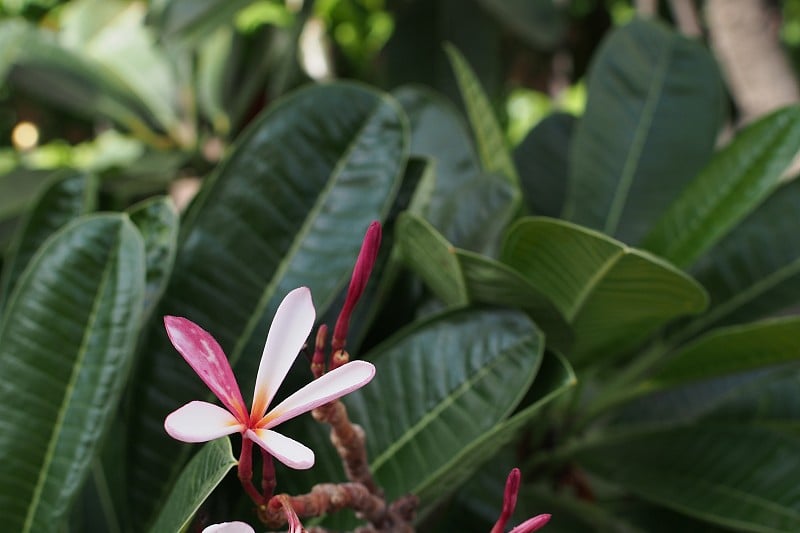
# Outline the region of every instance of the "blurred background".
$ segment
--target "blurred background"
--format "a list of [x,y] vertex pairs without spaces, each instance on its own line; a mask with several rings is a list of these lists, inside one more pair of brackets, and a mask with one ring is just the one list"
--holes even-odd
[[795,74],[800,56],[800,0],[152,0],[0,0],[0,251],[5,251],[15,223],[51,170],[64,167],[92,170],[102,178],[101,207],[120,208],[157,191],[170,189],[180,206],[256,114],[291,89],[310,82],[347,78],[390,90],[404,84],[425,84],[462,105],[441,44],[450,42],[460,49],[477,73],[500,118],[509,143],[514,147],[537,122],[555,110],[579,115],[584,107],[586,68],[608,30],[637,16],[656,17],[690,37],[705,40],[713,50],[729,86],[731,124],[738,124],[799,98]]

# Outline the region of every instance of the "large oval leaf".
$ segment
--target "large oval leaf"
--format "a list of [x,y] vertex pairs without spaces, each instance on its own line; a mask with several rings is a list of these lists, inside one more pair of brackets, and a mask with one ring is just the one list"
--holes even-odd
[[[158,313],[185,316],[211,330],[234,364],[246,397],[250,395],[268,326],[280,300],[292,289],[305,284],[311,289],[318,316],[322,316],[348,281],[365,230],[373,219],[382,219],[392,204],[407,156],[406,126],[398,106],[387,96],[356,85],[338,84],[305,88],[275,105],[244,134],[229,158],[205,183],[184,221],[173,275]],[[163,418],[188,400],[206,397],[209,393],[169,343],[157,319],[143,353],[143,360],[134,393],[132,468],[130,493],[142,520],[163,494],[183,460],[178,458],[180,447],[163,432]]]
[[406,212],[397,222],[397,243],[403,259],[425,282],[430,288],[448,307],[463,307],[470,303],[495,305],[523,309],[547,335],[548,343],[563,350],[570,344],[572,337],[570,328],[561,312],[546,295],[517,272],[502,263],[476,253],[454,248],[424,219]]
[[443,489],[438,482],[461,468],[477,468],[479,463],[461,464],[459,454],[509,415],[531,385],[541,363],[543,342],[537,329],[524,314],[517,311],[464,311],[443,315],[418,325],[377,348],[367,356],[376,363],[376,377],[369,386],[347,397],[346,402],[352,418],[362,425],[368,437],[367,445],[370,462],[377,481],[385,490],[390,500],[407,493],[424,494],[433,487]]
[[730,374],[739,373],[788,362],[800,360],[800,317],[789,317],[714,330],[681,349],[666,362],[645,385],[662,388],[704,379],[710,379]]
[[739,424],[706,422],[700,425],[662,431],[658,430],[599,439],[576,454],[577,459],[595,473],[622,486],[648,500],[717,524],[741,530],[764,532],[797,531],[800,527],[800,497],[797,480],[800,475],[800,438],[766,428]]
[[705,169],[681,194],[658,221],[643,243],[643,247],[682,267],[689,266],[762,202],[778,185],[782,174],[800,149],[800,106],[793,106],[773,113],[746,128],[727,147],[717,154]]
[[709,292],[711,299],[710,311],[675,333],[682,338],[686,338],[713,325],[741,323],[782,311],[800,301],[800,242],[797,238],[797,229],[800,225],[800,181],[794,180],[778,189],[757,209],[706,254],[697,264],[693,271],[694,276]]
[[699,42],[686,39],[664,25],[652,21],[637,20],[611,33],[597,55],[588,78],[589,95],[586,110],[577,127],[571,149],[569,187],[563,218],[600,230],[631,244],[637,243],[668,204],[706,163],[711,155],[721,121],[724,99],[721,80],[712,57]]
[[116,411],[118,398],[127,376],[139,328],[144,287],[144,252],[141,238],[126,216],[102,215],[78,220],[53,236],[34,257],[20,279],[8,303],[0,328],[0,418],[0,454],[5,460],[0,475],[0,511],[6,528],[15,531],[57,531],[88,472],[100,439]]
[[551,300],[572,325],[576,342],[569,354],[572,361],[585,360],[594,354],[609,358],[639,344],[657,329],[676,317],[702,311],[707,303],[707,295],[699,284],[681,271],[652,255],[629,247],[600,233],[565,222],[541,217],[530,217],[521,220],[511,228],[504,244],[501,260],[521,273],[525,279]]
[[3,308],[5,298],[7,298],[17,279],[41,244],[54,232],[75,218],[92,210],[96,203],[96,193],[97,185],[95,177],[82,172],[72,171],[61,171],[56,174],[37,200],[35,205],[26,215],[25,220],[18,229],[12,247],[4,262],[2,276],[0,280],[0,309]]

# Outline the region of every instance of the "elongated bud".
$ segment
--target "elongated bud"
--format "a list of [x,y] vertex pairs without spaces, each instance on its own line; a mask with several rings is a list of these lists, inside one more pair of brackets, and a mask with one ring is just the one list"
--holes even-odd
[[[500,516],[490,533],[503,533],[506,524],[513,514],[516,504],[520,486],[521,478],[521,474],[519,468],[513,468],[507,478],[504,494],[503,505]],[[536,531],[543,527],[551,518],[551,514],[541,514],[527,520],[521,524],[513,528],[509,533],[531,533]]]
[[549,522],[551,515],[549,514],[541,514],[527,520],[521,524],[512,529],[509,533],[531,533],[537,531]]
[[503,533],[506,524],[512,515],[515,508],[520,484],[521,474],[519,468],[513,468],[507,478],[504,494],[503,504],[500,516],[491,531],[491,533]]
[[289,528],[289,533],[305,533],[306,531],[303,527],[301,522],[290,501],[288,495],[280,495],[278,498],[284,510]]
[[[377,258],[381,240],[382,230],[381,225],[377,220],[370,224],[365,235],[352,275],[345,302],[337,320],[334,330],[331,346],[332,354],[344,349],[350,318],[356,304],[364,291]],[[332,364],[330,369],[336,368]]]

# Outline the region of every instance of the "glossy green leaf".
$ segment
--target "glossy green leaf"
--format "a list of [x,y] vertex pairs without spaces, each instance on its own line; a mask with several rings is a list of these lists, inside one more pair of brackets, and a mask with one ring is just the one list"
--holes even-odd
[[480,4],[490,13],[496,17],[503,25],[535,49],[548,49],[557,46],[563,38],[567,27],[566,22],[566,12],[552,0],[479,0]]
[[15,531],[48,531],[58,528],[89,471],[100,440],[116,412],[118,397],[126,380],[139,328],[144,286],[144,251],[141,238],[126,216],[102,215],[79,219],[51,237],[34,257],[20,278],[8,302],[0,327],[0,375],[14,377],[0,382],[0,455],[9,459],[0,473],[0,511],[6,528]]
[[800,242],[797,238],[797,229],[800,225],[800,181],[795,180],[780,187],[761,205],[721,240],[700,260],[692,271],[697,280],[708,290],[711,298],[710,312],[700,316],[676,334],[684,339],[713,325],[727,325],[765,317],[795,305],[800,301]]
[[714,330],[688,345],[682,348],[663,365],[648,382],[648,386],[660,388],[673,386],[678,384],[758,369],[767,366],[800,360],[800,318],[796,317],[783,318]]
[[575,345],[568,355],[571,361],[586,361],[590,356],[611,357],[634,347],[667,322],[677,317],[702,311],[707,304],[707,295],[700,285],[684,273],[658,258],[647,253],[627,246],[600,233],[562,221],[540,217],[528,217],[520,220],[510,229],[504,244],[501,260],[523,275],[525,279],[551,300],[567,319],[574,331]]
[[503,177],[513,185],[518,186],[519,178],[503,133],[491,107],[490,103],[475,74],[462,54],[454,46],[447,44],[445,49],[456,77],[475,138],[482,166],[487,173],[496,173]]
[[459,468],[450,468],[439,477],[431,480],[416,492],[425,507],[429,509],[439,500],[452,492],[453,488],[461,486],[482,464],[515,438],[526,427],[536,422],[536,418],[544,407],[576,384],[577,380],[568,362],[562,357],[549,352],[544,355],[541,368],[537,374],[526,399],[530,402],[522,409],[509,418],[498,422],[494,427],[487,431],[479,438],[460,449],[454,459]]
[[230,440],[227,436],[207,443],[191,460],[182,471],[150,531],[154,533],[173,531],[177,532],[182,531],[188,526],[192,518],[201,505],[233,467],[237,464],[237,460],[233,457]]
[[464,250],[457,250],[456,254],[470,302],[518,308],[526,312],[546,334],[549,346],[561,350],[568,350],[572,342],[572,331],[563,314],[543,292],[539,290],[519,273],[501,262]]
[[682,267],[689,266],[740,222],[776,189],[782,174],[800,149],[800,105],[776,111],[741,131],[730,144],[718,153],[698,177],[682,192],[680,196],[667,210],[644,241],[642,246]]
[[660,23],[638,19],[611,33],[596,55],[588,79],[589,94],[586,110],[578,124],[571,147],[569,188],[563,218],[604,232],[630,244],[639,242],[659,215],[703,167],[711,156],[723,115],[724,96],[722,83],[714,61],[702,43],[688,39]]
[[189,44],[200,42],[221,26],[231,24],[236,13],[240,10],[253,2],[255,0],[170,0],[156,2],[152,14],[160,30],[160,33],[170,39]]
[[406,213],[398,218],[396,241],[402,260],[421,277],[436,295],[446,306],[459,307],[467,305],[469,301],[465,280],[455,253],[455,249],[447,240],[422,218]]
[[393,92],[409,116],[412,130],[411,143],[412,153],[430,158],[434,164],[435,183],[426,217],[437,230],[450,242],[459,247],[479,252],[490,252],[494,250],[501,235],[512,216],[516,214],[516,188],[501,176],[483,173],[463,118],[451,104],[435,93],[427,89],[407,85]]
[[462,307],[474,302],[516,308],[526,311],[537,324],[547,335],[548,342],[560,349],[567,349],[572,337],[570,328],[561,312],[546,295],[518,273],[506,265],[476,253],[454,248],[423,218],[407,213],[399,218],[397,229],[397,243],[402,258],[411,269],[421,277],[437,297],[450,307]]
[[561,213],[565,201],[568,179],[568,163],[569,147],[577,121],[574,116],[564,113],[553,113],[537,124],[514,150],[514,160],[519,173],[522,192],[526,205],[534,214],[555,217]]
[[[217,339],[230,358],[246,398],[250,396],[267,331],[278,304],[289,291],[299,286],[310,287],[318,316],[323,316],[348,282],[365,231],[371,221],[384,218],[394,200],[407,155],[406,125],[398,105],[385,95],[350,83],[308,87],[278,102],[240,136],[239,143],[216,172],[208,178],[183,221],[174,271],[157,315],[169,314],[187,317],[206,328]],[[170,345],[159,320],[154,320],[133,391],[132,450],[130,479],[131,499],[138,517],[143,520],[169,487],[174,472],[182,463],[180,447],[163,432],[163,417],[187,401],[208,397],[209,392]]]
[[543,340],[537,329],[524,314],[517,311],[461,311],[443,315],[417,325],[373,350],[367,357],[376,363],[377,373],[371,385],[345,398],[351,418],[362,426],[368,436],[367,445],[370,462],[377,481],[385,490],[390,500],[407,493],[424,494],[459,469],[473,470],[478,464],[461,464],[460,453],[474,444],[512,412],[532,383],[542,360]]
[[795,531],[800,527],[800,488],[796,482],[800,473],[800,437],[768,429],[734,423],[716,423],[706,422],[701,425],[604,437],[581,449],[574,457],[592,472],[613,482],[647,500],[716,524],[740,530],[763,532]]
[[0,310],[4,307],[5,301],[19,276],[41,244],[54,232],[75,218],[94,209],[96,202],[96,191],[97,185],[95,177],[81,172],[64,171],[56,174],[38,198],[33,208],[28,211],[23,222],[18,229],[9,253],[5,258],[2,275],[0,279]]
[[144,239],[146,258],[146,285],[144,305],[144,316],[149,317],[163,293],[172,270],[176,252],[179,218],[176,208],[169,197],[155,197],[135,205],[128,209],[131,220],[137,227]]

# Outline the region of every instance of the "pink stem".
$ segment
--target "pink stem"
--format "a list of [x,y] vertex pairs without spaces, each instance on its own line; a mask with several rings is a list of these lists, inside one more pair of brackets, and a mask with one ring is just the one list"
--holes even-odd
[[264,499],[252,482],[252,446],[253,444],[251,440],[243,436],[241,450],[238,465],[238,476],[245,491],[257,506],[265,503],[268,499]]
[[262,480],[261,480],[263,495],[263,502],[268,502],[273,495],[276,484],[276,479],[273,459],[272,455],[262,448],[260,448],[262,457]]

